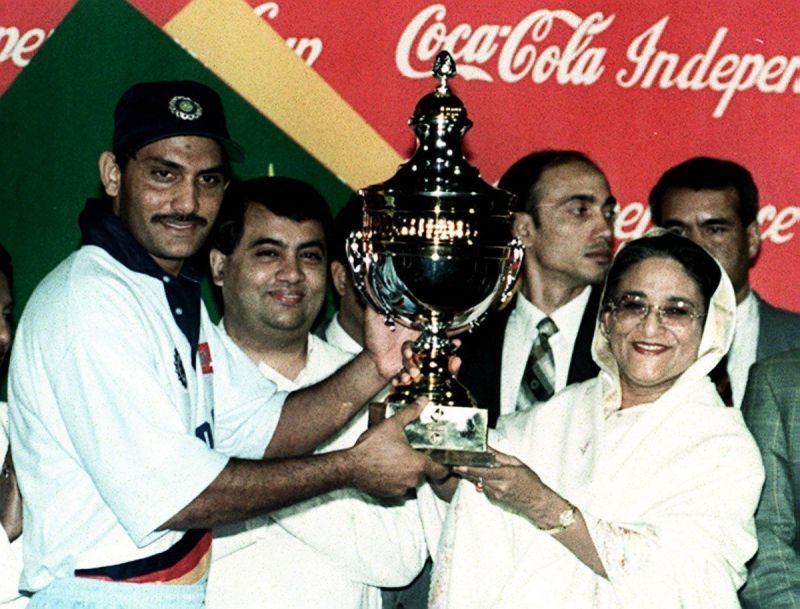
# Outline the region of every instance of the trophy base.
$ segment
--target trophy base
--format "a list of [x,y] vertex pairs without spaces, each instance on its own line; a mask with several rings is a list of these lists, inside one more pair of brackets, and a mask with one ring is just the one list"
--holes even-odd
[[[426,453],[439,463],[450,465],[492,466],[494,462],[494,455],[487,451],[488,411],[480,408],[456,406],[445,406],[429,402],[417,420],[413,421],[405,427],[405,435],[412,447]],[[386,401],[386,408],[391,415],[408,405],[402,402]]]
[[493,453],[487,452],[481,452],[450,450],[428,449],[418,449],[422,452],[429,455],[433,460],[445,465],[459,465],[481,467],[495,467],[495,458]]

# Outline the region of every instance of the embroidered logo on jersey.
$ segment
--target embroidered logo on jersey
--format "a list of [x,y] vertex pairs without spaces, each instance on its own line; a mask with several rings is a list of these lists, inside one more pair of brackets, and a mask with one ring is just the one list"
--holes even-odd
[[200,104],[190,98],[182,96],[174,96],[169,102],[168,106],[171,113],[181,119],[190,121],[195,120],[201,116],[203,112],[203,110]]
[[197,350],[200,359],[202,374],[212,374],[213,372],[212,359],[209,344],[205,342],[198,345]]
[[174,351],[174,361],[175,371],[179,381],[180,381],[184,388],[188,388],[186,373],[179,354],[177,348]]

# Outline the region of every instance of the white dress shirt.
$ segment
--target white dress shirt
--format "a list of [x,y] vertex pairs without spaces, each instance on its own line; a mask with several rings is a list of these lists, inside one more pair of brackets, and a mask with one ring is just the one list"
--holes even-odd
[[727,370],[730,379],[734,407],[741,408],[750,368],[757,358],[757,351],[759,335],[759,325],[760,319],[758,302],[752,289],[748,295],[736,308],[736,318],[734,338],[728,354]]
[[[509,317],[505,331],[502,357],[501,390],[501,415],[532,406],[524,392],[519,391],[530,351],[538,333],[537,324],[547,316],[520,293],[517,295],[515,307]],[[554,389],[557,393],[566,386],[570,364],[575,343],[584,313],[590,297],[591,286],[587,286],[579,295],[549,315],[558,328],[558,332],[548,339],[554,356],[555,370]]]

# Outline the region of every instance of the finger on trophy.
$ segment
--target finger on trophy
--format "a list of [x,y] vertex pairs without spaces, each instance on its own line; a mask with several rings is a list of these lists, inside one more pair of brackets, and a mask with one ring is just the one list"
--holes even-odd
[[402,354],[402,362],[403,368],[395,377],[392,381],[394,387],[413,384],[421,375],[420,361],[419,356],[415,350],[413,341],[406,341],[402,346],[401,350]]
[[427,405],[429,400],[424,397],[419,397],[410,404],[396,411],[392,418],[399,423],[403,428],[418,418]]
[[462,362],[461,358],[456,355],[451,355],[448,361],[448,369],[453,375],[457,375],[460,368]]
[[427,480],[432,481],[436,481],[441,484],[445,484],[447,480],[451,478],[452,468],[449,466],[438,462],[432,459],[429,459],[425,467],[425,475]]

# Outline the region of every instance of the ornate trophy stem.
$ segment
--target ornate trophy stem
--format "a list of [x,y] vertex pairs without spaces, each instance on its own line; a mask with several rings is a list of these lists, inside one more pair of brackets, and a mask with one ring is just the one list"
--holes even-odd
[[455,347],[443,328],[434,329],[426,326],[413,347],[418,356],[421,378],[415,385],[408,387],[400,387],[387,397],[387,402],[407,405],[419,397],[426,397],[430,402],[446,406],[466,406],[477,407],[472,397],[463,385],[458,382],[449,370],[448,366],[450,357],[455,351]]
[[489,186],[463,156],[462,139],[472,124],[461,101],[451,93],[447,80],[456,76],[456,64],[448,52],[441,52],[432,67],[439,86],[420,100],[409,123],[419,139],[415,154],[387,181],[359,191],[365,203],[362,229],[351,234],[346,247],[356,284],[371,306],[391,320],[423,331],[415,346],[423,376],[417,384],[400,388],[386,399],[390,410],[400,409],[420,397],[427,397],[430,403],[418,420],[405,428],[411,446],[427,451],[446,464],[491,464],[494,456],[486,451],[488,415],[450,373],[447,363],[455,348],[449,337],[475,325],[492,305],[504,303],[510,298],[522,261],[522,246],[511,234],[513,195]]

